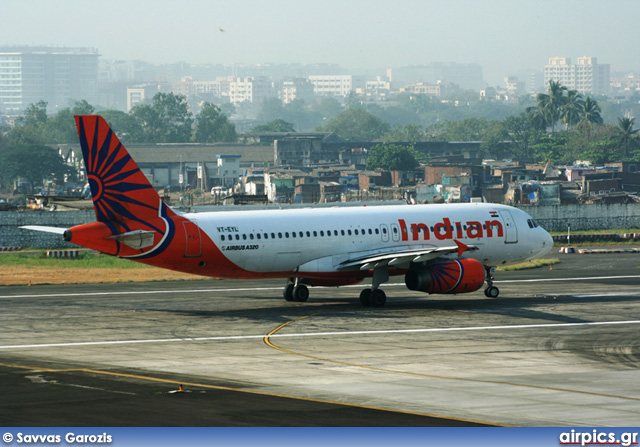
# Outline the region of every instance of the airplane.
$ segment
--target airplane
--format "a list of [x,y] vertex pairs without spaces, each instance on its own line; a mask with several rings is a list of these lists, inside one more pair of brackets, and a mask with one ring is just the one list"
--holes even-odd
[[523,210],[501,204],[483,203],[372,206],[180,213],[165,204],[105,120],[97,115],[83,115],[75,118],[97,221],[68,228],[25,226],[20,228],[61,234],[65,241],[103,253],[159,267],[216,278],[235,279],[286,278],[283,296],[288,301],[305,302],[309,297],[309,286],[336,286],[355,285],[370,277],[372,284],[361,291],[359,299],[363,306],[380,307],[386,304],[386,293],[380,288],[391,276],[403,275],[407,289],[433,294],[453,294],[476,292],[486,283],[484,292],[487,297],[498,298],[499,290],[493,283],[496,266],[519,263],[545,255],[552,249],[552,237]]

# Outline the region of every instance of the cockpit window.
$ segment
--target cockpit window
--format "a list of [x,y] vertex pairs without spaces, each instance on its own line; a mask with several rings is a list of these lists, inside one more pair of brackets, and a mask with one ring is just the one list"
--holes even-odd
[[527,222],[530,228],[537,228],[539,225],[532,219],[528,219]]

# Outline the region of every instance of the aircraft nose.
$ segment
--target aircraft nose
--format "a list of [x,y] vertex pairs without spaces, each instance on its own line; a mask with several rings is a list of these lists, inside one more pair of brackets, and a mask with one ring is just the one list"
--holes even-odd
[[545,255],[546,254],[550,252],[553,247],[554,242],[552,236],[547,232],[548,231],[542,230],[544,234],[542,235],[541,242],[540,252],[539,256]]

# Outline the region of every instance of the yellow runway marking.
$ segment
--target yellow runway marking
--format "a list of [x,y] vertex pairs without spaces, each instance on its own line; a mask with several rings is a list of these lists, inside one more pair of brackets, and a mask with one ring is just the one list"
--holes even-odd
[[38,372],[61,373],[84,373],[133,379],[174,385],[179,384],[193,388],[213,389],[217,390],[237,392],[254,395],[281,398],[318,403],[371,410],[426,417],[448,420],[453,420],[498,426],[507,426],[509,425],[496,424],[487,422],[462,419],[417,412],[405,411],[380,407],[329,400],[296,396],[238,388],[192,382],[178,381],[150,376],[82,368],[60,369],[5,363],[0,362],[0,366]]
[[277,346],[271,342],[270,337],[275,335],[279,331],[287,326],[318,314],[313,314],[295,319],[282,324],[272,331],[264,338],[264,342],[269,346],[282,352],[293,355],[308,358],[315,360],[374,371],[438,379],[469,382],[504,385],[527,388],[587,395],[636,401],[640,401],[640,398],[602,393],[536,385],[515,383],[509,382],[456,377],[435,375],[383,368],[330,359],[320,357],[293,351]]

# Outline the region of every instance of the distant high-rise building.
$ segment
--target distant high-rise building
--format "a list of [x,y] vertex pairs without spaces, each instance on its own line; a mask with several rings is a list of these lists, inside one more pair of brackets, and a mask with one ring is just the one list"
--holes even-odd
[[49,110],[54,110],[71,106],[73,101],[85,100],[91,104],[96,104],[98,88],[98,53],[97,49],[56,47],[0,47],[0,114],[19,114],[31,104],[42,101],[47,101]]
[[554,57],[549,59],[549,63],[544,68],[544,83],[546,89],[551,80],[559,82],[563,86],[570,90],[576,90],[581,93],[608,95],[610,88],[610,64],[598,64],[596,57],[584,57],[579,57],[576,64],[571,64],[571,59],[566,57]]

